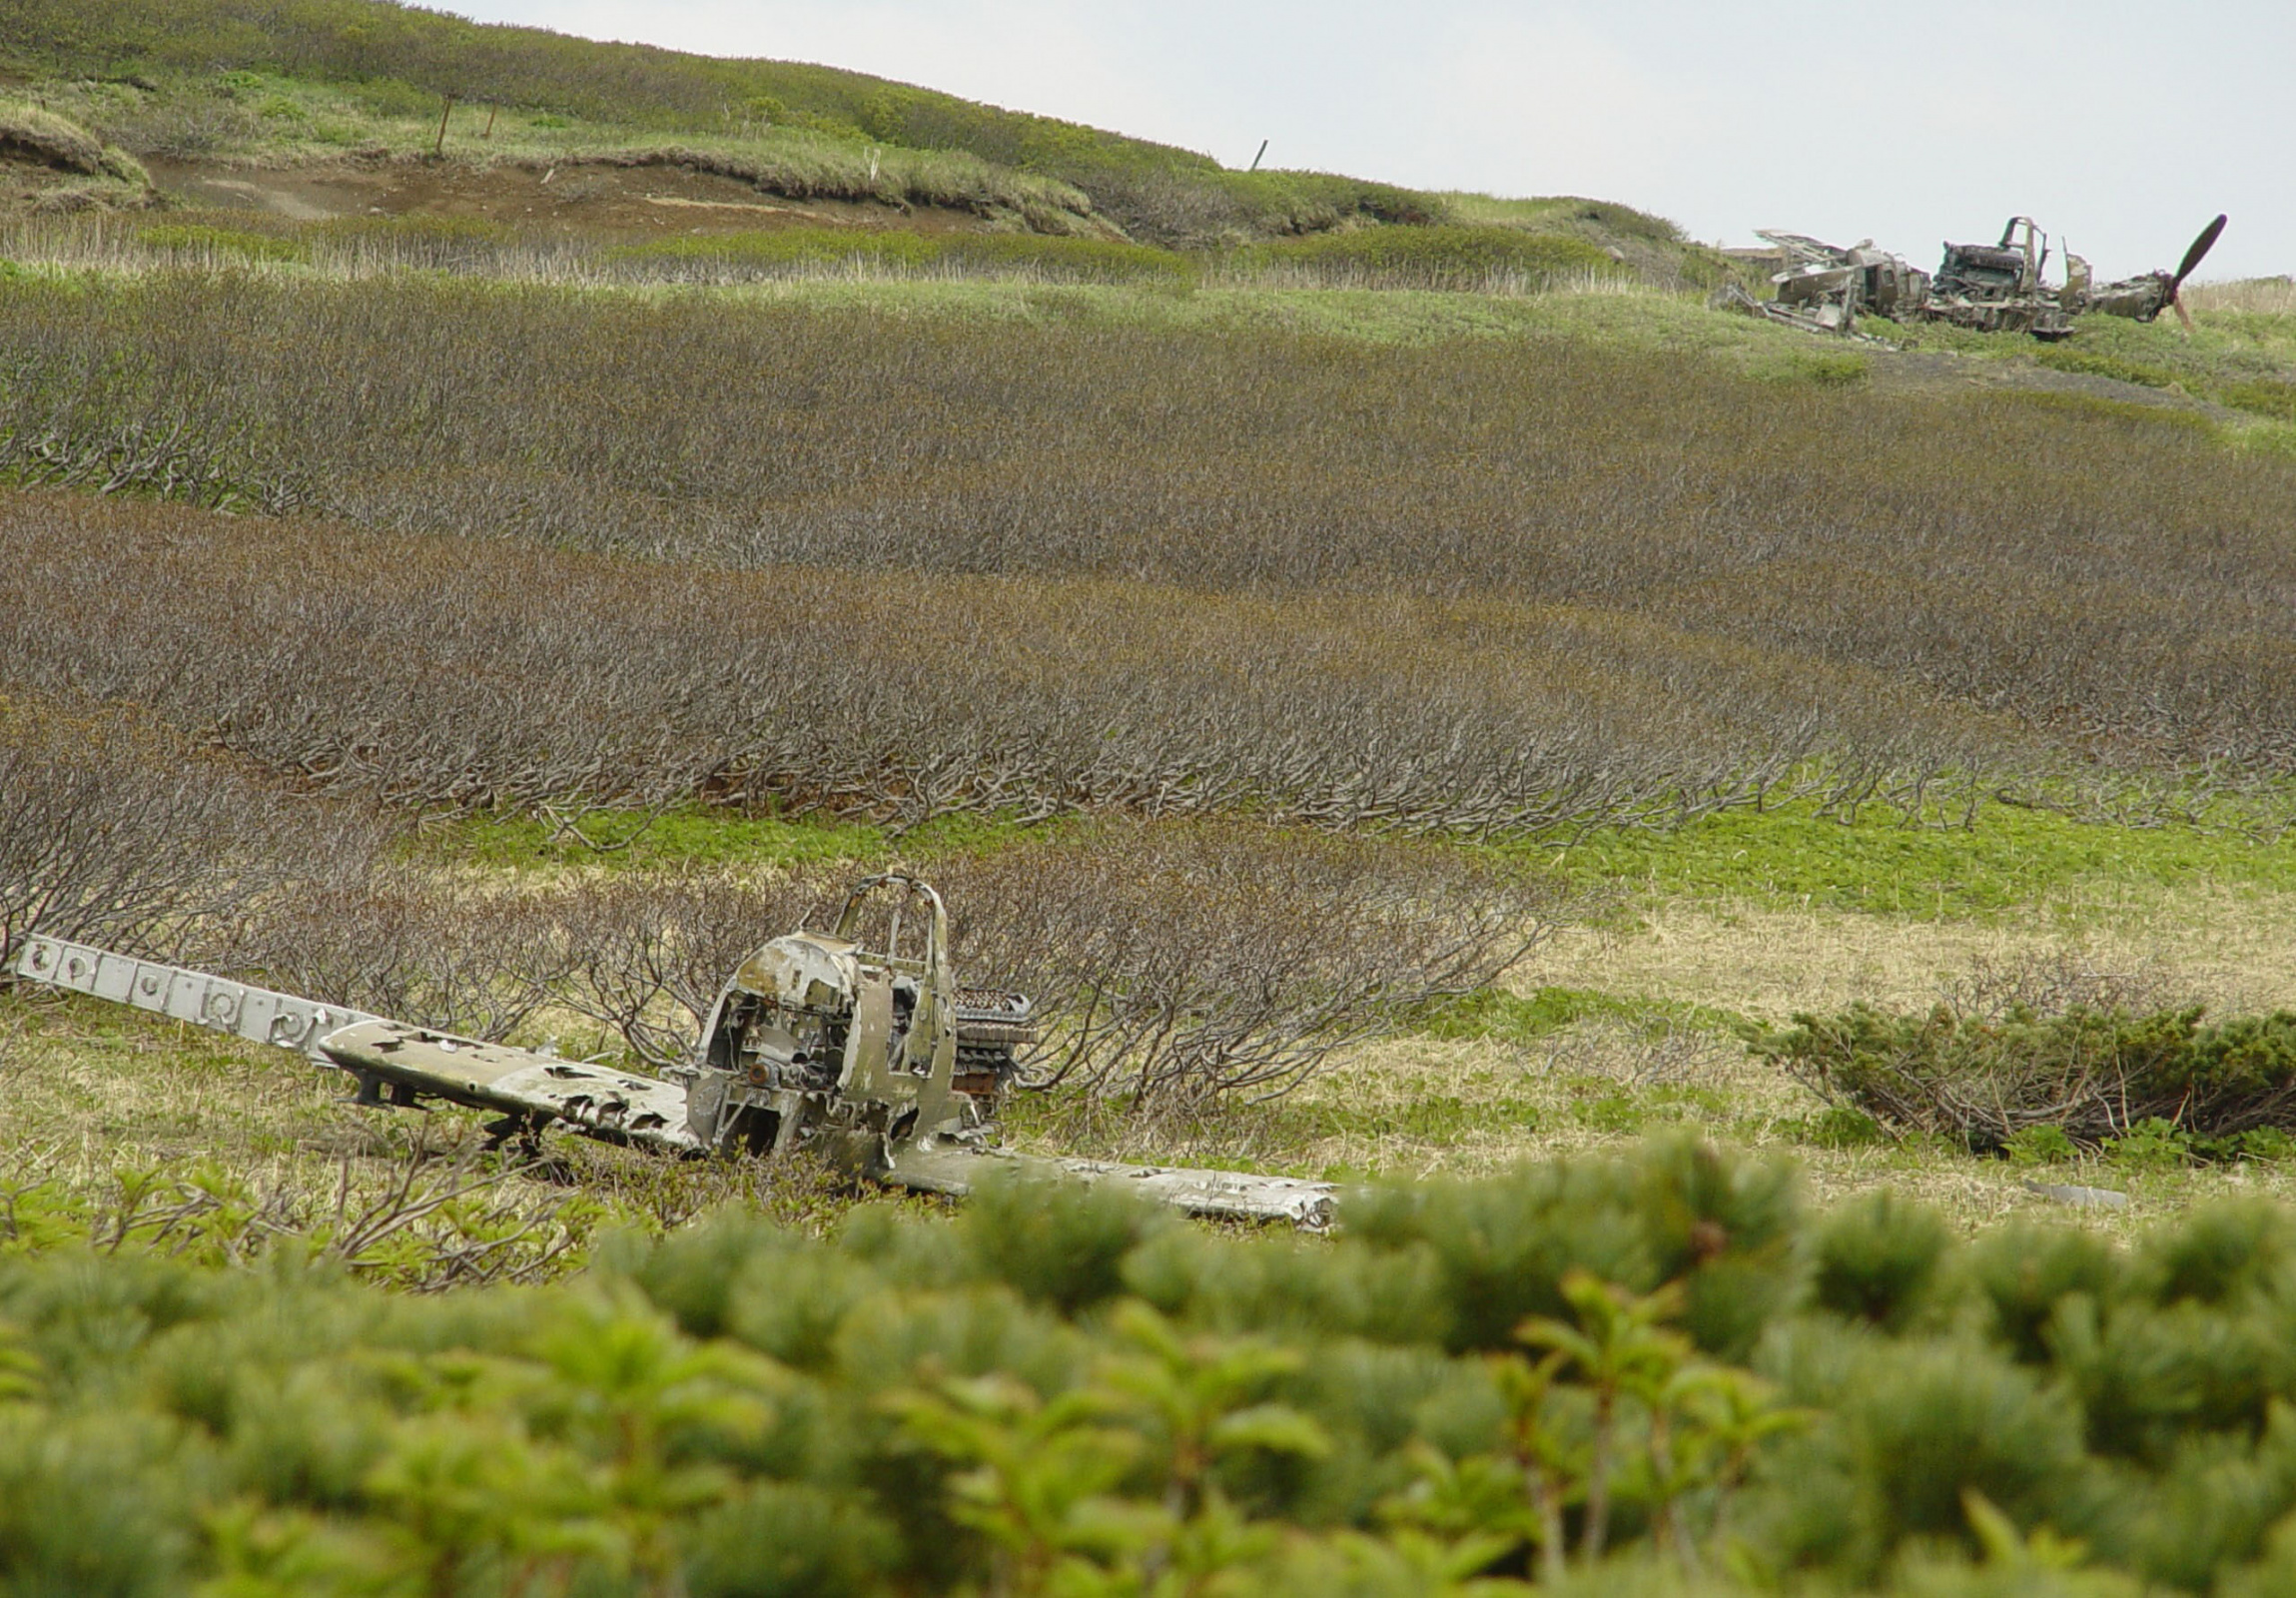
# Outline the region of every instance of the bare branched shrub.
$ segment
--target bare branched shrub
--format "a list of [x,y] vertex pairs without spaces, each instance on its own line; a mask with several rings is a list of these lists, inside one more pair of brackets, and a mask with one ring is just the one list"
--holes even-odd
[[312,497],[305,474],[250,447],[239,433],[215,435],[178,414],[114,423],[66,415],[53,417],[43,428],[22,427],[0,435],[0,475],[24,485],[82,489],[102,494],[126,491],[222,509],[252,509],[278,514],[295,510]]
[[1671,821],[1793,789],[1820,755],[1856,797],[1948,772],[1995,772],[2036,759],[1988,719],[1946,710],[1874,673],[1808,665],[1638,621],[1536,603],[1401,602],[1363,595],[1217,595],[1138,583],[793,568],[757,573],[666,568],[505,543],[381,536],[58,495],[0,495],[0,552],[20,581],[0,598],[0,648],[21,680],[145,702],[173,722],[310,785],[430,808],[689,801],[848,812],[905,828],[949,812],[1206,814],[1241,809],[1310,826],[1471,835]]
[[246,773],[225,758],[196,750],[149,717],[106,708],[19,697],[0,699],[0,982],[7,981],[23,939],[35,933],[106,944],[132,952],[165,953],[185,947],[204,918],[227,922],[337,882],[360,879],[371,868],[384,833],[364,815],[293,796]]
[[283,897],[261,914],[239,917],[213,935],[201,958],[265,986],[489,1041],[506,1038],[561,988],[572,960],[555,926],[526,899],[513,894],[458,891],[402,868],[384,867],[366,879],[352,879]]
[[[1483,987],[1549,930],[1569,901],[1551,879],[1472,861],[1452,851],[1231,824],[1110,824],[1087,837],[935,862],[930,873],[952,908],[953,957],[961,982],[1030,995],[1048,1024],[1048,1041],[1028,1063],[1034,1082],[1136,1107],[1193,1109],[1230,1095],[1261,1099],[1287,1091],[1341,1046],[1382,1029],[1429,999]],[[597,874],[531,892],[476,895],[387,873],[376,884],[295,899],[241,925],[227,955],[232,968],[305,993],[493,1039],[549,1004],[601,1022],[653,1068],[689,1062],[724,980],[762,942],[803,926],[827,930],[855,869],[814,867],[761,877],[721,870],[662,875]]]
[[2162,968],[2108,969],[2075,951],[2058,951],[2040,954],[2026,953],[2000,958],[1978,956],[1967,975],[1945,983],[1940,996],[1956,1016],[1966,1022],[1993,1023],[2019,1012],[2055,1018],[2080,1009],[2134,1013],[2183,1008],[2193,1002],[2191,995],[2178,991]]
[[179,159],[196,159],[240,152],[261,142],[266,132],[263,121],[252,108],[230,100],[195,95],[171,94],[154,96],[111,118],[107,130],[113,137],[148,155]]
[[1030,1066],[1040,1086],[1078,1086],[1092,1096],[1180,1108],[1230,1094],[1266,1099],[1292,1088],[1339,1047],[1381,1029],[1415,1004],[1484,986],[1549,931],[1565,900],[1553,881],[1480,865],[1449,851],[1404,848],[1231,823],[1110,829],[1082,842],[1014,851],[936,866],[935,879],[954,907],[956,944],[967,981],[1030,992],[1057,1026]]
[[769,939],[810,923],[819,928],[834,910],[831,884],[810,874],[748,879],[721,872],[594,878],[540,895],[531,908],[552,929],[564,1005],[613,1029],[637,1058],[656,1068],[691,1061],[704,1023],[726,981],[744,958]]
[[[1931,711],[1943,700],[2034,729],[2060,750],[2127,764],[2212,761],[2284,771],[2296,763],[2296,557],[2284,533],[2296,467],[2261,451],[2229,452],[2196,429],[1985,395],[1940,400],[1751,383],[1693,355],[1635,354],[1568,340],[1399,346],[1085,323],[1015,326],[404,281],[333,285],[243,274],[158,271],[98,293],[35,280],[0,287],[0,463],[21,476],[296,503],[370,528],[501,537],[739,566],[1148,581],[1191,593],[1347,592],[1386,604],[1400,623],[1439,604],[1465,635],[1520,632],[1524,605],[1644,644],[1637,672],[1652,692],[1723,708],[1748,673],[1809,685],[1838,672]],[[1879,737],[1895,718],[1861,691],[1862,718]],[[1819,694],[1813,738],[1843,747]],[[1018,629],[983,607],[984,637]],[[1682,655],[1672,674],[1657,665],[1664,639]]]
[[1712,1028],[1670,1017],[1591,1018],[1536,1046],[1537,1069],[1549,1075],[1608,1078],[1629,1087],[1643,1088],[1711,1079],[1714,1067],[1742,1046]]

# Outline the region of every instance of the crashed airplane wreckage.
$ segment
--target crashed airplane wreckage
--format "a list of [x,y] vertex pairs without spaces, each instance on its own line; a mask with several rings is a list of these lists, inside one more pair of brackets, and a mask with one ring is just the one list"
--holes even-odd
[[1940,322],[1980,332],[2022,332],[2047,343],[2069,337],[2076,317],[2094,312],[2148,323],[2172,310],[2188,334],[2193,324],[2180,298],[2181,286],[2207,255],[2228,223],[2220,214],[2193,241],[2174,274],[2162,270],[2099,285],[2084,258],[2066,253],[2062,284],[2043,281],[2051,252],[2049,238],[2027,217],[2010,218],[1997,245],[1946,245],[1937,273],[1928,274],[1866,241],[1845,249],[1799,234],[1760,231],[1784,267],[1772,276],[1775,298],[1763,302],[1735,283],[1718,292],[1714,305],[1813,331],[1856,337],[1860,318],[1870,316],[1896,323]]
[[[293,1051],[355,1080],[357,1104],[405,1109],[435,1100],[499,1115],[489,1133],[530,1143],[551,1125],[597,1140],[673,1156],[780,1157],[803,1148],[886,1186],[961,1198],[987,1169],[1016,1168],[1125,1188],[1196,1215],[1273,1221],[1318,1231],[1331,1222],[1335,1189],[1325,1184],[1241,1174],[1019,1156],[995,1148],[995,1111],[1021,1074],[1016,1052],[1039,1038],[1027,998],[958,987],[951,971],[946,909],[934,888],[916,877],[893,873],[856,884],[830,933],[800,930],[765,943],[727,979],[690,1062],[661,1080],[463,1037],[57,939],[33,936],[16,964],[20,977]],[[884,950],[866,948],[856,937],[866,903],[879,892],[895,895]],[[917,952],[901,954],[905,917]]]

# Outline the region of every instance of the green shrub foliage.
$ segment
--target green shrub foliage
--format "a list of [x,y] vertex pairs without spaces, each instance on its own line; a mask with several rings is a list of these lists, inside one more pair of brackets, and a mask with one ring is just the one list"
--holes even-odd
[[1125,1195],[996,1182],[958,1218],[865,1206],[826,1240],[726,1209],[657,1238],[619,1238],[555,1285],[394,1294],[328,1268],[203,1266],[130,1236],[115,1248],[0,1240],[0,1593],[1457,1593],[1715,1594],[1773,1587],[1933,1595],[2279,1592],[2296,1532],[2296,1226],[2269,1204],[2203,1209],[2122,1251],[2085,1234],[2016,1225],[1963,1245],[1920,1207],[1891,1198],[1806,1217],[1789,1172],[1669,1141],[1620,1160],[1567,1162],[1355,1199],[1335,1239],[1219,1234],[1141,1207]]
[[2259,1132],[2284,1131],[2296,1116],[2296,1014],[2285,1012],[2207,1022],[2200,1007],[2146,1011],[2082,1002],[2050,1014],[2017,1004],[1996,1015],[1968,1015],[1942,1004],[1920,1017],[1859,1003],[1837,1016],[1796,1015],[1794,1029],[1762,1038],[1754,1047],[1821,1092],[1902,1131],[1946,1135],[1980,1151],[2000,1150],[2028,1159],[2046,1155],[2038,1129],[2055,1128],[2070,1145],[2108,1149],[2127,1164],[2180,1163],[2192,1154],[2249,1152],[2246,1141]]
[[1913,1321],[1927,1302],[1946,1243],[1945,1227],[1935,1214],[1886,1189],[1848,1204],[1816,1230],[1814,1298],[1821,1307],[1895,1331]]

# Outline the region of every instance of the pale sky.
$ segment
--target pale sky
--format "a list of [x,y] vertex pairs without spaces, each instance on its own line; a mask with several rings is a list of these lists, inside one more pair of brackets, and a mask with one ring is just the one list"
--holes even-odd
[[1704,240],[1749,243],[1754,228],[1784,228],[1849,244],[1868,236],[1929,268],[1943,239],[1990,241],[2010,214],[2027,213],[2111,278],[2174,265],[2193,235],[2220,209],[2233,218],[2200,279],[2296,273],[2296,0],[2002,0],[1933,4],[1661,0],[1423,0],[1414,6],[1361,0],[1117,0],[1089,6],[1034,0],[445,0],[470,16],[707,53],[822,62],[1193,149],[1240,168],[1267,138],[1267,166],[1333,171],[1420,188],[1590,195],[1661,213]]

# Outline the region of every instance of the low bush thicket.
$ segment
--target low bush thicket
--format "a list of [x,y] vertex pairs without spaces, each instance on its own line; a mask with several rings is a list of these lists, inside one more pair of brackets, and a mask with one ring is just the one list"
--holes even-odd
[[[1413,1014],[1437,996],[1483,988],[1550,928],[1565,899],[1551,879],[1479,865],[1453,852],[1293,835],[1236,823],[1151,827],[1111,825],[1074,839],[935,861],[930,873],[952,908],[955,967],[965,983],[1028,993],[1054,1030],[1028,1066],[1038,1084],[1079,1089],[1093,1102],[1183,1113],[1221,1094],[1272,1095],[1296,1083],[1338,1047]],[[189,954],[276,988],[490,1039],[508,1036],[546,1006],[594,1019],[650,1066],[687,1062],[726,977],[764,940],[833,917],[854,872],[814,866],[763,878],[727,872],[586,876],[534,891],[458,892],[410,871],[312,893],[184,935]]]
[[872,271],[1018,274],[1060,282],[1160,284],[1179,287],[1193,284],[1198,270],[1189,257],[1112,240],[1043,237],[1029,234],[956,234],[939,236],[897,231],[863,232],[791,227],[773,232],[707,235],[613,247],[598,256],[599,268],[645,281],[721,284],[767,279],[810,270],[849,267]]
[[2012,714],[2082,752],[2116,760],[2227,761],[2284,770],[2296,755],[2286,519],[2296,466],[2156,419],[2071,414],[2007,398],[1931,400],[1748,383],[1692,356],[1636,355],[1566,340],[1381,347],[1283,334],[959,321],[416,282],[337,284],[162,272],[135,283],[24,280],[0,285],[0,475],[273,508],[306,507],[375,528],[524,537],[730,565],[910,568],[939,573],[1100,576],[1213,590],[1337,588],[1437,600],[1571,606],[1585,628],[1665,628],[1695,638],[1668,695],[1727,704],[1706,682],[1716,659],[1770,653]]
[[139,242],[152,251],[214,261],[230,259],[245,261],[298,261],[308,259],[308,251],[295,241],[260,233],[201,225],[167,225],[147,227],[138,231]]
[[2296,387],[2277,375],[2282,369],[2267,363],[2267,358],[2250,357],[2271,376],[2243,371],[2247,365],[2237,353],[2217,366],[2204,358],[2170,366],[2101,351],[2053,348],[2035,358],[2045,367],[2156,389],[2175,387],[2190,390],[2225,406],[2276,421],[2296,421]]
[[2296,1017],[2278,1013],[2203,1024],[2205,1007],[2182,998],[2155,971],[2105,971],[2071,955],[2038,959],[1981,960],[1922,1017],[1859,1002],[1835,1017],[1796,1015],[1792,1029],[1752,1035],[1752,1048],[1876,1130],[1941,1137],[1975,1151],[2036,1164],[2102,1151],[2121,1164],[2140,1168],[2201,1158],[2286,1158],[2296,1117]]
[[[561,1277],[585,1252],[601,1225],[641,1220],[644,1209],[544,1187],[513,1191],[504,1180],[510,1168],[482,1153],[474,1136],[451,1150],[432,1149],[418,1135],[384,1161],[365,1163],[346,1155],[328,1183],[250,1174],[221,1161],[100,1171],[95,1190],[56,1179],[33,1181],[14,1171],[0,1179],[0,1256],[70,1248],[212,1265],[287,1264],[419,1291],[502,1283],[539,1283]],[[764,1173],[768,1179],[826,1182],[825,1174],[792,1166]]]
[[731,179],[762,192],[791,198],[860,201],[904,210],[917,206],[947,208],[1042,234],[1102,237],[1108,230],[1104,220],[1093,215],[1091,198],[1075,187],[1047,176],[1004,169],[965,152],[868,148],[808,134],[778,134],[756,141],[711,140],[584,151],[560,162],[552,155],[539,158],[553,168],[674,169]]
[[137,953],[176,942],[190,925],[256,916],[326,884],[361,881],[376,862],[386,833],[359,813],[300,799],[187,742],[149,717],[108,707],[0,696],[0,983],[6,983],[24,939],[36,933],[95,941]]
[[1690,1595],[1779,1590],[2124,1598],[2141,1591],[2258,1595],[2285,1590],[2296,1551],[2296,1219],[2270,1204],[2209,1207],[2120,1250],[2079,1233],[2013,1225],[1968,1243],[1904,1203],[1871,1201],[1806,1220],[1788,1174],[1670,1142],[1626,1160],[1536,1166],[1503,1178],[1363,1198],[1333,1242],[1209,1235],[1112,1195],[993,1184],[953,1222],[862,1209],[826,1242],[729,1210],[651,1242],[609,1238],[588,1270],[556,1286],[400,1297],[346,1282],[332,1269],[214,1270],[159,1256],[131,1236],[110,1252],[0,1240],[0,1577],[9,1592],[587,1593],[1215,1593],[1500,1594],[1531,1590]]
[[909,825],[956,810],[1036,817],[1082,808],[1176,814],[1249,810],[1271,820],[1474,835],[1680,818],[1791,786],[1809,758],[1836,756],[1835,780],[1861,786],[1890,773],[2015,769],[2041,757],[2000,722],[1943,709],[1886,679],[1827,670],[1639,622],[1544,605],[1209,595],[1153,585],[804,568],[735,573],[569,555],[517,542],[403,538],[75,497],[0,493],[0,656],[19,683],[142,703],[176,726],[313,786],[421,806],[526,807],[572,798],[645,804],[687,799],[861,814]]
[[1251,824],[1194,824],[1183,827],[1106,827],[1059,843],[936,864],[934,878],[955,907],[953,927],[966,981],[1027,992],[1060,1021],[1060,1032],[1028,1062],[1036,1082],[1162,1109],[1200,1104],[1216,1093],[1266,1097],[1287,1090],[1343,1044],[1407,1019],[1435,998],[1477,991],[1497,980],[1571,908],[1556,879],[1499,868],[1446,849],[1378,844],[1360,838],[1281,835]]
[[[758,943],[833,913],[852,871],[820,865],[763,878],[731,873],[577,875],[544,890],[476,892],[383,854],[384,830],[359,813],[265,784],[128,712],[0,701],[0,974],[9,971],[25,937],[39,932],[231,971],[266,986],[494,1040],[512,1034],[548,1005],[595,1019],[650,1065],[685,1061],[724,979]],[[1138,1107],[1197,1107],[1222,1094],[1282,1092],[1338,1048],[1444,995],[1485,987],[1549,927],[1568,897],[1553,878],[1444,851],[1228,823],[1106,825],[1082,836],[937,863],[934,873],[957,910],[955,958],[967,981],[1029,992],[1055,1031],[1036,1065],[1041,1081]]]

